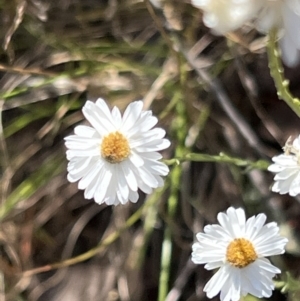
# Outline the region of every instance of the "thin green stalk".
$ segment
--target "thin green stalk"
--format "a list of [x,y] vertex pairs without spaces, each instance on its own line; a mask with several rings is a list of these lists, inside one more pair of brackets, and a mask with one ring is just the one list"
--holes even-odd
[[[172,233],[171,226],[167,223],[164,233],[164,240],[162,245],[161,266],[160,276],[159,283],[159,291],[158,300],[163,301],[165,300],[169,290],[169,284],[171,267],[172,251]],[[184,101],[182,100],[182,96],[181,92],[177,92],[174,96],[176,103],[176,111],[177,115],[174,122],[178,144],[175,153],[176,157],[184,156],[186,151],[184,142],[187,134],[186,123],[186,114]],[[181,178],[182,170],[182,165],[177,165],[173,167],[170,173],[170,195],[168,201],[168,219],[170,220],[174,219],[177,207],[179,190]]]
[[219,155],[212,155],[200,153],[192,153],[184,154],[184,155],[180,157],[176,157],[172,159],[163,161],[168,165],[172,165],[175,164],[179,165],[180,163],[188,161],[201,162],[206,162],[225,163],[247,168],[252,169],[256,169],[267,170],[267,169],[270,164],[268,161],[264,160],[252,161],[239,158],[235,157],[231,157],[221,152]]
[[280,51],[278,50],[277,39],[277,31],[274,29],[269,32],[269,40],[267,46],[267,51],[269,63],[270,73],[274,80],[277,91],[278,97],[286,102],[295,113],[300,117],[300,100],[292,95],[289,89],[289,82],[284,76],[284,68],[283,68],[280,56]]
[[[172,254],[172,233],[170,225],[167,224],[164,233],[164,238],[162,246],[161,261],[161,266],[159,284],[159,293],[158,300],[163,301],[165,300],[169,290],[169,284],[171,264]],[[170,196],[168,200],[168,218],[172,219],[174,216],[177,208],[178,188],[180,183],[181,173],[181,166],[177,165],[172,170],[170,174]]]
[[[170,103],[170,107],[175,103],[176,118],[174,120],[174,127],[178,144],[175,151],[175,156],[177,157],[183,156],[185,152],[185,137],[187,136],[186,119],[186,112],[182,94],[186,80],[186,71],[184,66],[182,63],[182,57],[175,49],[169,34],[165,30],[160,18],[157,17],[153,8],[149,1],[150,0],[144,0],[147,8],[164,40],[168,46],[172,56],[176,59],[180,77],[180,88],[174,95]],[[170,270],[171,266],[172,244],[171,240],[172,236],[170,225],[167,224],[164,233],[164,240],[162,245],[161,266],[159,284],[158,301],[165,301],[169,288]],[[173,220],[177,206],[178,195],[182,170],[182,166],[178,165],[173,167],[170,173],[170,196],[168,200],[168,219]]]

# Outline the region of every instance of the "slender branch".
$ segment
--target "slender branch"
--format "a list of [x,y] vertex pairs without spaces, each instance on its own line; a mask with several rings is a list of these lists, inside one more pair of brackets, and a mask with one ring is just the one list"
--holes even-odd
[[189,161],[202,162],[208,162],[223,163],[232,164],[240,167],[244,167],[252,169],[268,170],[267,169],[270,164],[269,162],[264,160],[252,161],[235,157],[233,157],[229,156],[222,152],[218,155],[212,155],[200,153],[190,153],[185,155],[181,157],[176,157],[172,159],[163,161],[168,165],[179,164],[183,162]]

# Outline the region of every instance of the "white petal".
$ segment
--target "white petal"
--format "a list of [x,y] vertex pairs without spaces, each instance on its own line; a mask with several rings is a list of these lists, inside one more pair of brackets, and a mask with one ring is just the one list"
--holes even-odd
[[272,158],[273,162],[274,162],[280,165],[287,167],[297,167],[297,161],[293,156],[289,155],[284,155],[284,154]]
[[219,271],[214,274],[214,275],[205,286],[203,290],[205,292],[206,292],[208,297],[211,298],[212,298],[218,294],[221,290],[223,286],[228,280],[229,275],[227,266],[224,266],[220,268]]
[[115,166],[113,166],[114,171],[113,171],[111,179],[107,189],[106,194],[103,200],[103,202],[107,204],[108,205],[116,205],[120,204],[120,200],[119,200],[117,192],[118,188],[118,183],[117,179],[118,175],[117,175]]
[[82,177],[78,184],[78,188],[82,190],[86,188],[94,179],[94,178],[98,176],[104,164],[105,163],[101,160],[98,160],[95,165],[94,163],[93,165],[86,175]]
[[101,136],[106,135],[110,132],[115,131],[116,131],[116,128],[112,122],[112,117],[110,111],[109,111],[107,106],[103,100],[98,100],[96,104],[90,101],[87,101],[82,110],[83,113],[85,117]]
[[158,187],[158,183],[154,176],[146,169],[142,167],[138,169],[139,177],[146,185],[153,188],[157,188]]
[[[104,202],[104,198],[107,192],[108,187],[110,183],[112,176],[112,171],[106,167],[104,165],[104,169],[103,167],[99,176],[99,179],[101,179],[101,182],[99,186],[95,192],[94,198],[96,203],[100,204]],[[104,164],[107,165],[109,164]]]
[[277,192],[281,194],[285,194],[289,192],[292,181],[292,179],[288,178],[290,179],[288,179],[284,181],[279,181],[275,182],[272,188],[273,193],[274,192]]
[[246,225],[246,232],[247,238],[251,239],[249,240],[254,240],[259,232],[262,228],[265,223],[267,218],[265,214],[260,214],[255,217],[256,216],[254,216],[247,220]]
[[94,162],[91,157],[85,158],[84,156],[83,158],[79,158],[75,160],[75,159],[69,162],[68,165],[67,169],[68,171],[68,180],[71,182],[75,182],[82,178],[82,177],[86,175],[91,168],[94,163]]
[[86,150],[94,148],[96,151],[98,148],[98,154],[99,152],[100,139],[98,138],[88,138],[76,136],[69,136],[65,138],[65,143],[66,147],[70,150]]
[[[274,277],[275,273],[270,273],[269,271],[265,270],[262,269],[265,260],[258,259],[258,260],[246,267],[244,272],[243,275],[251,284],[251,286],[247,287],[247,292],[256,296],[260,298],[264,296],[265,297],[269,297],[274,287],[272,280],[272,277]],[[276,271],[278,270],[277,268]]]
[[129,157],[129,161],[130,159],[131,163],[137,167],[139,167],[143,165],[144,165],[144,161],[142,157],[137,153],[133,150],[132,149],[131,154]]
[[278,268],[271,264],[269,260],[265,258],[259,258],[256,263],[259,267],[259,268],[272,274],[279,274],[282,272]]
[[[222,261],[217,261],[213,262],[210,262],[206,264],[205,264],[204,268],[207,270],[212,270],[220,267],[225,263]],[[193,261],[196,263],[198,262]]]
[[84,192],[84,198],[86,199],[90,199],[94,198],[95,192],[100,184],[101,180],[99,176],[99,175],[95,177],[94,178],[89,184],[86,188]]
[[134,137],[138,132],[143,133],[148,131],[152,128],[157,124],[158,120],[156,117],[152,116],[152,113],[148,111],[147,112],[143,112],[141,113],[141,117],[137,122],[135,125],[134,129],[133,127],[129,132],[128,131],[129,137]]
[[220,300],[225,301],[239,301],[241,296],[241,278],[242,270],[237,268],[231,267],[231,265],[228,269],[229,278],[227,282],[225,282],[221,290],[220,299]]
[[149,152],[141,154],[143,157],[144,158],[155,160],[159,160],[163,157],[162,156],[160,153],[156,152]]
[[99,156],[99,151],[93,147],[92,148],[83,150],[68,150],[66,153],[67,159],[70,160],[75,157],[86,157],[84,158],[91,157],[95,157]]
[[152,160],[146,160],[144,165],[144,169],[145,168],[151,172],[152,174],[156,175],[160,175],[165,176],[169,173],[169,169],[167,165],[161,162]]
[[130,165],[127,161],[123,161],[120,165],[120,168],[121,166],[125,178],[128,185],[132,191],[137,191],[138,187],[137,180],[135,175],[133,171],[130,166]]
[[293,42],[293,41],[289,36],[285,35],[284,36],[279,42],[283,61],[288,67],[294,67],[298,64],[300,56],[299,50]]
[[232,234],[234,238],[241,237],[241,235],[244,235],[245,227],[245,215],[243,210],[239,208],[240,209],[235,209],[231,207],[227,210],[227,215],[223,213],[219,213],[217,218],[218,218],[219,223]]
[[275,181],[280,180],[285,180],[289,178],[289,177],[293,177],[298,171],[299,173],[299,170],[295,168],[291,169],[292,168],[288,168],[284,169],[276,174],[274,178]]
[[129,199],[132,203],[136,203],[139,197],[138,192],[130,190],[129,193]]
[[120,111],[117,107],[114,107],[111,114],[112,114],[112,116],[116,129],[120,129],[122,121],[122,117]]
[[124,131],[128,131],[134,126],[136,126],[136,122],[140,117],[142,110],[143,106],[143,102],[141,101],[137,101],[129,104],[126,109],[123,116],[122,130]]
[[164,137],[166,133],[165,130],[164,130],[160,128],[156,128],[146,132],[145,132],[139,135],[138,134],[132,137],[131,137],[130,141],[131,140],[130,144],[131,148],[134,148],[142,145],[155,140],[160,140]]
[[162,139],[158,140],[152,141],[146,144],[136,147],[135,150],[139,152],[150,152],[159,151],[165,149],[169,147],[171,143],[170,142],[168,139]]
[[118,191],[120,195],[121,197],[122,195],[122,202],[120,203],[124,204],[128,201],[129,193],[129,188],[126,181],[125,177],[121,169],[120,172],[116,175],[118,175]]
[[74,128],[74,133],[79,136],[87,138],[91,138],[95,136],[97,132],[96,132],[94,128],[87,126],[83,125],[79,125]]
[[210,1],[211,0],[191,0],[192,5],[193,5],[197,7],[202,8],[208,7],[207,6]]
[[151,194],[153,190],[151,187],[152,186],[147,185],[141,178],[137,178],[138,185],[139,189],[140,189],[146,194]]
[[300,150],[300,135],[296,138],[295,139],[293,142],[293,147],[297,149],[298,150]]
[[285,31],[284,36],[288,36],[290,40],[290,42],[296,49],[300,49],[300,39],[299,35],[300,21],[300,16],[292,9],[287,5],[282,5],[283,22]]

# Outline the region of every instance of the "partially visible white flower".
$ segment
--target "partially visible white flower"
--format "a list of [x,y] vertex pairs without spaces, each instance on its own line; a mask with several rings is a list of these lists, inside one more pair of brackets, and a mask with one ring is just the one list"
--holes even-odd
[[243,25],[247,21],[253,18],[260,8],[260,4],[261,0],[199,0],[191,0],[192,5],[201,9],[204,11],[203,21],[206,26],[214,30],[218,33],[224,34],[230,31],[234,31]]
[[157,8],[162,8],[162,4],[163,0],[150,0],[150,1],[154,7],[155,6]]
[[81,125],[74,128],[75,135],[65,137],[65,144],[68,149],[66,153],[68,161],[68,181],[73,182],[79,181],[78,188],[84,190],[84,198],[93,199],[99,204],[115,205],[138,201],[138,188],[149,195],[154,188],[163,186],[164,182],[161,176],[166,176],[170,170],[165,164],[159,161],[163,157],[157,152],[170,146],[170,140],[164,139],[165,131],[160,128],[153,128],[159,120],[149,111],[143,111],[143,101],[138,101],[130,103],[122,116],[117,106],[110,111],[104,100],[99,98],[96,102],[87,101],[82,110],[85,117],[93,127]]
[[259,31],[266,33],[271,29],[276,27],[280,32],[281,38],[279,42],[282,53],[282,58],[286,65],[291,67],[296,65],[299,61],[300,55],[300,37],[299,33],[300,29],[300,0],[264,0],[265,3],[262,7],[260,13],[256,22],[256,26]]
[[272,158],[273,163],[268,168],[269,171],[276,173],[274,180],[275,182],[272,187],[272,191],[282,194],[290,193],[288,195],[295,196],[300,193],[300,135],[293,141],[292,145],[289,138],[284,148],[284,154],[279,155]]
[[265,257],[274,255],[283,254],[287,239],[280,236],[278,225],[274,222],[265,224],[266,218],[266,214],[259,214],[250,218],[246,221],[244,210],[240,208],[236,209],[230,207],[226,213],[219,213],[217,217],[220,225],[208,225],[204,227],[204,233],[199,233],[196,235],[197,241],[193,244],[192,261],[197,264],[205,264],[206,270],[219,269],[205,286],[204,290],[209,298],[212,298],[220,292],[220,301],[239,301],[241,297],[249,293],[259,298],[270,297],[274,288],[272,278],[281,271],[273,265]]
[[191,3],[204,11],[204,15],[203,20],[205,25],[219,33],[223,34],[237,29],[247,22],[254,21],[256,28],[263,33],[267,33],[270,29],[275,28],[279,30],[282,37],[279,42],[282,52],[282,57],[285,64],[292,67],[298,63],[300,56],[300,1],[298,0],[191,0]]

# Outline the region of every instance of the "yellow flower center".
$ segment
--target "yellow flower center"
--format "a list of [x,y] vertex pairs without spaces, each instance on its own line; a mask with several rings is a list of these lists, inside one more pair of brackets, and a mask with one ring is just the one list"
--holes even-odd
[[248,240],[243,238],[237,238],[239,239],[235,239],[228,245],[226,253],[226,258],[228,262],[234,266],[239,268],[243,268],[253,262],[257,259],[257,255],[254,248],[253,244]]
[[128,141],[122,134],[118,132],[113,132],[115,133],[110,133],[110,134],[103,138],[101,146],[101,154],[103,158],[107,161],[111,163],[119,163],[126,159],[130,154],[130,149]]

